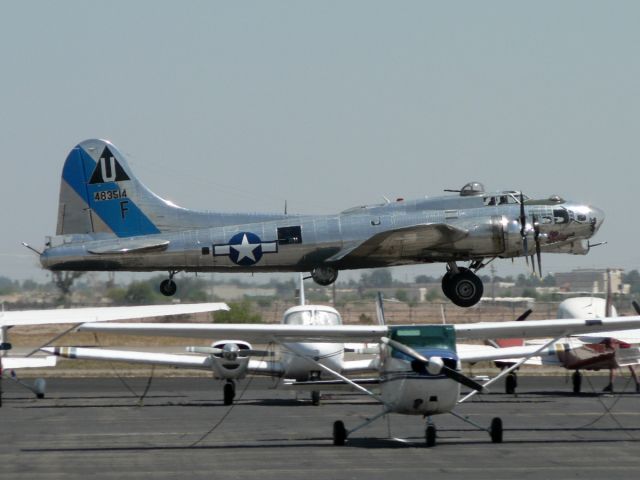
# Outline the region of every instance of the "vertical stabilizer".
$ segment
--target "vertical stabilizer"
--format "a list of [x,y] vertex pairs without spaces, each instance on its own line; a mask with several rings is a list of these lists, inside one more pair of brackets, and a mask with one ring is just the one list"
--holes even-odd
[[124,157],[113,144],[104,140],[92,139],[83,141],[71,150],[64,164],[61,182],[57,229],[57,235],[95,233],[109,233],[122,237],[159,233],[160,229],[153,220],[165,210],[177,209],[154,194],[134,177]]

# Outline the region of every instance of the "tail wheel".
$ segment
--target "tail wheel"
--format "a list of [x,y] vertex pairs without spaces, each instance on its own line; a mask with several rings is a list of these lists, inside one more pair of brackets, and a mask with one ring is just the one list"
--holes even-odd
[[502,443],[503,439],[503,429],[502,420],[498,417],[492,419],[490,430],[490,434],[492,443]]
[[341,446],[345,444],[345,441],[347,437],[347,433],[343,421],[336,421],[333,425],[333,444],[337,446]]
[[176,293],[177,289],[177,285],[176,284],[173,280],[169,279],[166,279],[161,282],[160,287],[160,291],[163,295],[168,296],[172,296]]

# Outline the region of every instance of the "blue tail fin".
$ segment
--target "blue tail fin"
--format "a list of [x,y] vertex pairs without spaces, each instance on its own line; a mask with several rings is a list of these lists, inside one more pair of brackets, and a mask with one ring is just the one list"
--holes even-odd
[[134,177],[124,157],[113,144],[104,140],[91,139],[82,142],[72,149],[67,158],[62,172],[57,229],[57,235],[85,233],[111,233],[119,237],[123,237],[159,233],[160,231],[153,219],[163,209],[172,209],[168,204],[150,191]]

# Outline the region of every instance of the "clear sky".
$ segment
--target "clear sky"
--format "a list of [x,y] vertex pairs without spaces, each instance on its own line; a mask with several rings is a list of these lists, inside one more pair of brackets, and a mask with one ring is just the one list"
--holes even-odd
[[[534,198],[556,193],[604,208],[608,218],[595,240],[610,241],[587,256],[546,255],[543,260],[546,272],[588,267],[640,268],[638,209],[640,164],[640,1],[450,1],[255,1],[233,2],[203,1],[4,1],[0,1],[0,161],[2,165],[0,275],[43,280],[36,257],[21,246],[23,240],[41,249],[45,236],[55,232],[60,175],[67,152],[81,140],[93,137],[108,138],[127,154],[135,173],[157,193],[184,207],[228,211],[282,211],[286,199],[291,213],[330,213],[381,199],[439,194],[445,188],[458,188],[471,179],[483,182],[488,189],[521,189]],[[524,273],[524,262],[497,261],[498,274]],[[395,271],[403,279],[407,272],[441,275],[443,265]]]

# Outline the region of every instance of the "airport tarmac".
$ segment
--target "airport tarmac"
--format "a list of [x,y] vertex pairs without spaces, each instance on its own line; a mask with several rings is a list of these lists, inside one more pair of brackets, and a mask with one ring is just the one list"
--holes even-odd
[[640,461],[640,394],[633,393],[627,378],[618,378],[616,387],[624,393],[613,395],[596,393],[606,384],[606,377],[585,377],[583,395],[569,395],[570,385],[565,377],[521,377],[518,396],[502,394],[502,386],[459,407],[458,412],[485,426],[497,415],[504,421],[504,444],[492,444],[487,433],[475,429],[448,414],[434,417],[438,430],[438,445],[433,448],[424,448],[424,423],[421,417],[393,415],[353,434],[345,447],[332,446],[331,433],[333,420],[342,419],[348,428],[381,410],[379,406],[363,396],[337,395],[324,399],[319,407],[295,399],[291,392],[271,389],[272,381],[260,378],[242,382],[238,387],[239,400],[232,408],[222,405],[221,383],[201,378],[153,378],[141,407],[138,399],[148,385],[148,379],[48,378],[47,398],[38,401],[11,381],[3,380],[4,400],[1,410],[0,479],[128,479],[133,478],[242,479],[325,479],[470,478],[476,479],[529,478],[637,478]]

